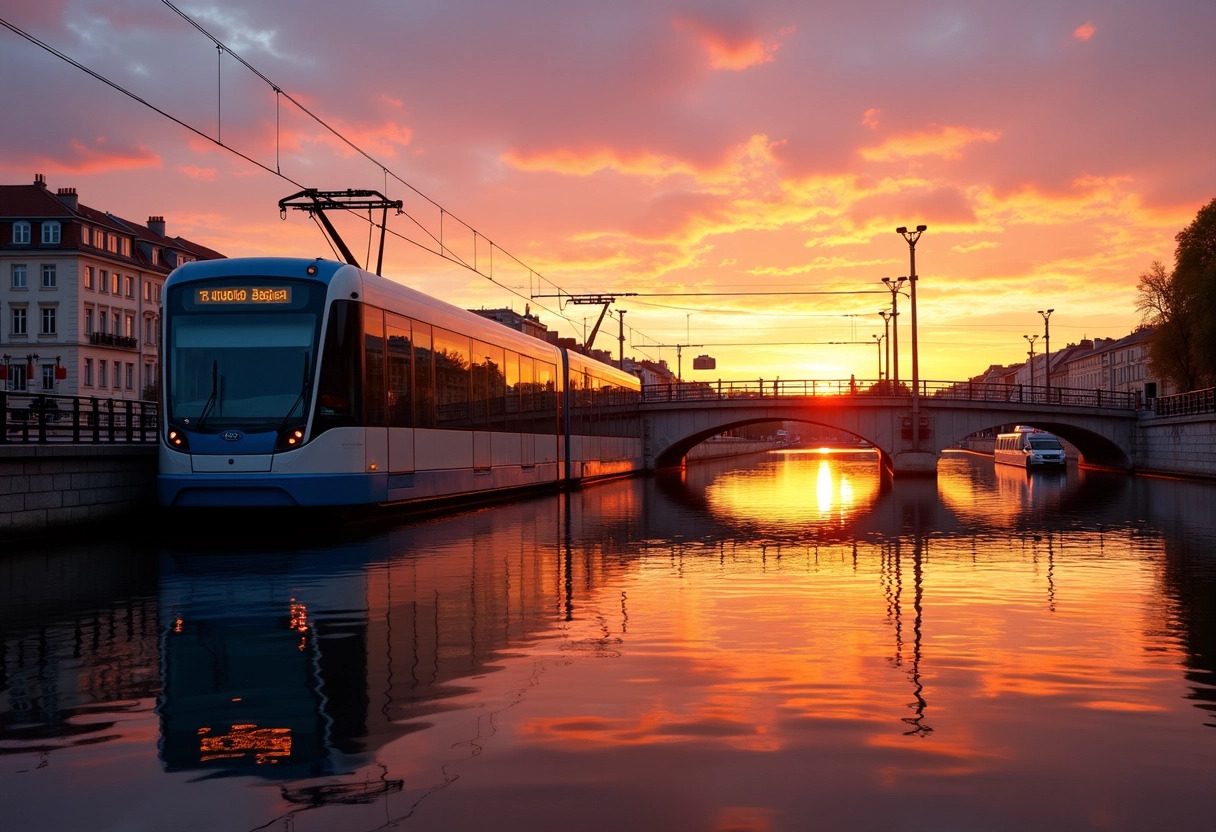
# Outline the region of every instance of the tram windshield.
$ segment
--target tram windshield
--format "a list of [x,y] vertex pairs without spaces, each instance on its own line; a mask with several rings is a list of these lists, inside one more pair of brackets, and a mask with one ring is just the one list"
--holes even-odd
[[170,308],[167,351],[167,416],[171,422],[195,431],[210,433],[232,428],[247,430],[274,430],[289,424],[303,424],[309,411],[309,400],[315,368],[319,313],[307,308],[269,311],[237,308],[192,310],[189,299]]

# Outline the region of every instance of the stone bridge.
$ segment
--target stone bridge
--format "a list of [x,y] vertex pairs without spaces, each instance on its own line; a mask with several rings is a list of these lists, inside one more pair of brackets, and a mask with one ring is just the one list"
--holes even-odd
[[934,476],[941,452],[973,433],[1003,425],[1023,424],[1049,431],[1076,446],[1085,465],[1126,470],[1134,469],[1138,433],[1136,401],[1132,394],[1103,391],[944,382],[921,382],[920,396],[914,397],[905,388],[890,396],[880,383],[844,382],[763,382],[657,386],[647,386],[641,408],[646,468],[659,469],[680,465],[690,448],[711,437],[734,428],[761,422],[790,421],[823,426],[850,433],[875,445],[885,471],[895,476],[916,475]]

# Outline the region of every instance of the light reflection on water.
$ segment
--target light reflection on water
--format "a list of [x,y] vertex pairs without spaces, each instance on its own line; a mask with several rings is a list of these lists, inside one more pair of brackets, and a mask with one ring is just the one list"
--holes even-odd
[[1216,536],[1211,485],[1088,474],[1028,473],[964,455],[943,459],[937,480],[882,483],[873,455],[791,451],[748,462],[702,463],[676,476],[620,482],[441,519],[276,546],[100,547],[14,555],[0,561],[0,794],[14,828],[364,829],[793,829],[816,828],[1103,829],[1208,828],[1216,760]]

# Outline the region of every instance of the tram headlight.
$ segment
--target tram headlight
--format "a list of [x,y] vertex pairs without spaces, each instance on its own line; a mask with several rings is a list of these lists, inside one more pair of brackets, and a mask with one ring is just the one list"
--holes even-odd
[[186,436],[182,431],[175,429],[170,429],[166,435],[166,439],[169,447],[176,450],[189,451],[189,443]]
[[300,447],[304,441],[304,427],[292,427],[281,430],[275,445],[275,452],[280,451],[289,450]]

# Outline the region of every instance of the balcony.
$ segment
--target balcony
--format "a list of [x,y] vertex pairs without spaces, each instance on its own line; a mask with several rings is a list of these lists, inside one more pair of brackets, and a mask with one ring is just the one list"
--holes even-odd
[[109,346],[132,350],[138,350],[139,343],[137,338],[117,335],[101,332],[93,332],[89,334],[89,343],[93,345],[100,345]]

